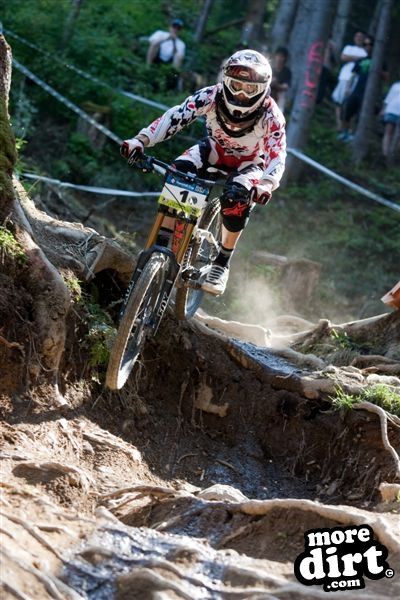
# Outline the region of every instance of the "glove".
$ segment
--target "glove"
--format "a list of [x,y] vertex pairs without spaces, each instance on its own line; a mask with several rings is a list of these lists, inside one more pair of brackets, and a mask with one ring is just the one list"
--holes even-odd
[[122,156],[126,158],[129,165],[132,165],[143,156],[144,150],[144,144],[138,139],[136,137],[126,140],[122,143],[120,151]]
[[267,204],[270,199],[272,195],[271,188],[270,184],[262,184],[261,182],[255,186],[253,186],[250,192],[250,201],[263,205]]

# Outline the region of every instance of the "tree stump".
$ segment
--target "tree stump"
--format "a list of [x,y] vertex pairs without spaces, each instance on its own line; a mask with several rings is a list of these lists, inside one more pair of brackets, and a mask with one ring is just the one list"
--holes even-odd
[[290,259],[284,256],[272,254],[261,251],[253,252],[253,257],[258,263],[278,267],[280,270],[279,286],[282,293],[282,297],[285,309],[288,310],[303,313],[305,307],[309,305],[316,285],[319,279],[321,268],[321,264],[317,262],[306,259]]

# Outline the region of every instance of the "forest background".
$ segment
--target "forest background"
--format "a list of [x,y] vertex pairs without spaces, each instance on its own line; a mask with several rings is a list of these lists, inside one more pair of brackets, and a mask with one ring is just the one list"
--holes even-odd
[[[9,0],[0,13],[7,41],[11,44],[14,58],[48,84],[91,115],[95,115],[120,138],[129,138],[163,111],[120,94],[119,89],[170,106],[181,102],[192,90],[216,81],[222,60],[235,50],[239,42],[248,42],[249,47],[265,50],[271,57],[277,45],[289,46],[294,82],[287,114],[289,143],[334,171],[395,203],[399,202],[400,174],[398,155],[389,166],[381,155],[382,124],[377,114],[390,84],[400,78],[400,38],[394,34],[400,30],[400,5],[392,0],[266,0],[203,0],[144,1],[130,0]],[[208,308],[220,316],[264,322],[272,312],[284,311],[277,267],[259,264],[252,255],[257,249],[292,258],[305,258],[322,264],[321,276],[311,303],[298,312],[307,317],[341,319],[362,318],[385,311],[379,299],[398,279],[400,236],[400,213],[370,200],[291,158],[286,183],[276,192],[268,209],[260,209],[245,233],[235,260],[232,282],[225,298],[209,302]],[[90,134],[76,115],[14,67],[10,104],[11,120],[20,151],[19,169],[74,183],[132,190],[158,190],[159,180],[128,169],[114,142]],[[323,103],[315,106],[315,98],[304,108],[301,98],[307,73],[309,49],[316,39],[324,45],[332,35],[339,49],[351,41],[355,31],[361,29],[376,37],[374,64],[353,146],[336,141],[334,106],[328,96]],[[183,85],[179,91],[168,90],[159,66],[145,66],[146,38],[157,29],[167,29],[171,18],[181,17],[185,24],[182,36],[188,47],[182,74]],[[111,199],[80,194],[79,198],[97,211],[101,228],[121,241],[127,241],[114,219],[119,216],[129,233],[131,250],[140,246],[143,234],[137,224],[145,214],[154,214],[155,200]],[[205,133],[199,121],[176,137],[155,149],[154,154],[168,162]],[[61,192],[55,187],[27,184],[30,195],[43,190],[60,204],[55,216],[62,215],[63,201],[72,204],[78,192]],[[390,75],[386,82],[376,75],[385,61]],[[87,79],[61,63],[75,66],[99,81]],[[330,82],[331,89],[340,66],[339,62]]]

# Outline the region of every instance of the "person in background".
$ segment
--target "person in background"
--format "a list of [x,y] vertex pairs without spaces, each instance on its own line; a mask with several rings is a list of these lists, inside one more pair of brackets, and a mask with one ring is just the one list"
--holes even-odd
[[338,82],[332,94],[332,99],[336,106],[335,109],[336,125],[339,132],[338,139],[342,139],[345,136],[342,131],[343,130],[342,117],[342,106],[345,100],[351,92],[351,83],[354,82],[353,75],[353,69],[356,61],[367,56],[367,52],[364,46],[364,33],[360,31],[355,32],[353,45],[347,45],[343,48],[340,59],[343,64],[339,73]]
[[292,73],[287,64],[289,54],[287,49],[284,47],[278,47],[274,54],[273,69],[273,77],[271,83],[271,96],[276,102],[281,111],[284,112],[285,109],[287,92],[291,84]]
[[[207,136],[185,151],[173,163],[178,170],[207,177],[207,168],[211,166],[227,176],[223,192],[220,198],[222,225],[220,250],[201,289],[216,295],[223,294],[228,280],[230,260],[240,236],[246,226],[255,204],[267,205],[273,191],[278,187],[284,170],[286,153],[285,119],[270,94],[272,71],[268,59],[260,53],[249,49],[235,52],[225,63],[222,82],[199,90],[181,104],[171,108],[155,121],[138,132],[134,138],[124,140],[121,151],[131,164],[140,158],[146,148],[167,140],[200,117],[205,117]],[[169,216],[164,218],[157,243],[165,246],[169,244],[174,228],[174,218]]]
[[384,105],[382,110],[384,127],[384,135],[382,141],[382,153],[385,158],[389,158],[393,149],[394,137],[396,129],[400,130],[400,80],[392,84],[384,100]]
[[171,64],[175,69],[179,70],[184,60],[186,48],[185,44],[178,36],[183,27],[183,21],[180,19],[174,19],[171,24],[168,32],[160,30],[155,31],[148,39],[149,43],[146,60],[147,65],[156,64]]
[[[352,76],[355,83],[350,80],[351,92],[344,102],[342,108],[342,133],[341,140],[347,142],[352,140],[354,136],[350,128],[352,119],[358,115],[360,111],[365,92],[372,61],[373,41],[372,37],[366,36],[364,42],[364,46],[367,52],[367,56],[357,61],[354,66],[352,72]],[[382,76],[385,76],[383,71]]]

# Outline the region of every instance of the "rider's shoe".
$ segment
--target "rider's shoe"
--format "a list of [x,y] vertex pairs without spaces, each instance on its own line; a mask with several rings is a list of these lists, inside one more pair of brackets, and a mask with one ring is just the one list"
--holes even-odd
[[215,295],[219,295],[223,294],[226,288],[227,283],[229,276],[229,268],[214,264],[208,274],[206,279],[202,285],[202,289],[205,291]]

